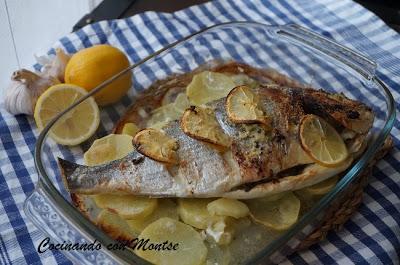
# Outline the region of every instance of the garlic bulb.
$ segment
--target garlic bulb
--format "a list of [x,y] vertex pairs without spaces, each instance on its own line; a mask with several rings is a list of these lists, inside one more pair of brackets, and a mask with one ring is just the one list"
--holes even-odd
[[5,92],[4,99],[5,107],[7,111],[14,115],[21,114],[25,114],[32,115],[33,113],[34,107],[39,96],[49,87],[60,82],[57,78],[46,75],[42,76],[25,69],[21,69],[14,72],[11,78],[12,82],[6,90]]
[[47,61],[44,65],[42,69],[42,76],[48,76],[55,77],[62,82],[64,82],[64,75],[66,66],[70,58],[70,55],[67,55],[61,48],[57,48],[56,51],[55,57],[51,60],[45,60]]

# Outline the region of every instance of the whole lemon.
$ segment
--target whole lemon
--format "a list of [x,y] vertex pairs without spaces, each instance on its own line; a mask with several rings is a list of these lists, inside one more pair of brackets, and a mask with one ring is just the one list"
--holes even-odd
[[[65,74],[65,82],[77,85],[83,88],[89,92],[97,86],[106,80],[129,66],[129,61],[126,55],[122,51],[115,47],[108,45],[98,45],[83,49],[74,54],[69,61],[66,67]],[[123,96],[124,96],[132,84],[132,74],[130,71],[115,80],[93,96],[100,106],[104,106],[116,102]]]

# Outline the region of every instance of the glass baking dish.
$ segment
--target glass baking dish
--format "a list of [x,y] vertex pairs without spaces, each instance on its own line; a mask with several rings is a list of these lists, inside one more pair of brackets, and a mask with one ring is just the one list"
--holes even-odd
[[[395,118],[394,100],[388,88],[375,74],[376,64],[363,55],[322,36],[296,25],[271,26],[253,22],[230,22],[209,27],[182,39],[133,64],[128,68],[97,87],[92,92],[55,118],[41,133],[38,139],[35,152],[35,164],[40,177],[35,190],[26,200],[24,208],[27,215],[35,225],[51,238],[54,243],[73,242],[100,242],[103,247],[98,251],[63,251],[65,255],[77,264],[149,264],[137,256],[130,250],[107,250],[105,246],[115,242],[92,223],[71,204],[71,199],[62,182],[56,160],[59,157],[82,164],[84,151],[88,149],[92,141],[111,132],[115,123],[135,100],[135,96],[155,81],[171,75],[187,72],[212,60],[237,61],[261,68],[272,68],[304,84],[329,91],[342,92],[347,96],[362,101],[372,107],[376,115],[372,131],[373,137],[365,152],[349,169],[333,190],[327,194],[299,219],[295,225],[272,241],[247,256],[243,262],[248,264],[265,263],[277,263],[292,252],[303,238],[317,227],[329,206],[336,200],[341,197],[374,155],[387,137],[393,125]],[[114,80],[132,70],[134,87],[118,104],[101,109],[101,123],[96,135],[92,139],[77,147],[67,147],[55,144],[47,135],[50,128],[59,118],[75,106]]]

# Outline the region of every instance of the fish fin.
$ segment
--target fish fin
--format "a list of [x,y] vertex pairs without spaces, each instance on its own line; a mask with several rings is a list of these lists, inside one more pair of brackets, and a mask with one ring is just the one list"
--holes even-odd
[[69,184],[71,181],[71,177],[77,168],[81,166],[80,165],[67,160],[61,159],[63,158],[58,157],[58,162],[61,173],[62,180],[64,183],[65,187],[69,190],[70,190]]

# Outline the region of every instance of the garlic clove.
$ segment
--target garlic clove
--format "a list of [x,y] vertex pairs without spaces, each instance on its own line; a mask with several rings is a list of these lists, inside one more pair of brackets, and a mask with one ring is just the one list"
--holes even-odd
[[67,55],[61,48],[57,48],[56,50],[56,54],[54,58],[43,66],[41,75],[44,76],[55,77],[62,82],[64,82],[64,75],[66,66],[70,58],[70,55]]
[[5,109],[10,113],[14,115],[20,114],[24,114],[33,115],[31,95],[27,91],[26,85],[21,82],[17,81],[12,81],[9,86],[5,91],[4,99]]
[[10,84],[4,93],[4,102],[6,110],[10,113],[14,115],[20,114],[24,114],[33,115],[33,111],[37,100],[40,95],[48,88],[53,85],[61,82],[58,79],[50,76],[42,76],[25,69],[21,69],[14,72],[12,75]]

